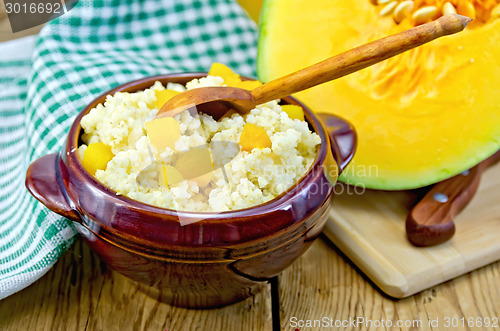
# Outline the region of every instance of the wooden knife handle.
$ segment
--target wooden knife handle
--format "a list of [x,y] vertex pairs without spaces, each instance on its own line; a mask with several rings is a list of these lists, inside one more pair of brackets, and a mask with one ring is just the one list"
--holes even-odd
[[481,175],[488,166],[497,162],[500,157],[500,152],[498,152],[469,170],[463,173],[436,184],[424,197],[421,201],[417,203],[408,215],[406,222],[406,231],[409,241],[416,246],[431,246],[439,244],[446,241],[452,237],[455,231],[454,218],[470,201],[477,190],[480,180]]

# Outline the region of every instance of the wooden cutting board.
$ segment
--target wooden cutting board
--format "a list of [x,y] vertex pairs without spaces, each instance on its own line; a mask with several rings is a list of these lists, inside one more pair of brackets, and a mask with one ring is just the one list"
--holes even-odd
[[[335,244],[386,294],[396,298],[403,298],[496,261],[500,259],[500,163],[487,169],[482,178],[478,191],[472,201],[455,220],[456,233],[450,241],[434,247],[418,248],[411,245],[406,238],[405,222],[408,211],[417,198],[417,193],[408,191],[390,192],[368,190],[361,195],[350,192],[343,185],[344,193],[335,197],[329,219],[323,233]],[[337,192],[341,191],[341,187],[337,187]]]

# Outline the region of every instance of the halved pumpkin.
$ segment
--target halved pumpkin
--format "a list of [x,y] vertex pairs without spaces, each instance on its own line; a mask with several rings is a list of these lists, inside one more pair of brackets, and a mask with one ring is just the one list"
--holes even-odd
[[302,68],[359,45],[403,30],[438,17],[444,12],[455,11],[477,18],[464,32],[439,39],[416,49],[335,81],[318,86],[297,94],[298,98],[315,111],[338,114],[353,123],[358,132],[359,144],[355,157],[341,177],[344,182],[376,189],[396,190],[417,188],[448,178],[473,166],[500,148],[500,25],[498,0],[453,0],[448,3],[440,0],[391,1],[361,0],[265,0],[261,17],[258,51],[258,74],[261,81],[268,81]]

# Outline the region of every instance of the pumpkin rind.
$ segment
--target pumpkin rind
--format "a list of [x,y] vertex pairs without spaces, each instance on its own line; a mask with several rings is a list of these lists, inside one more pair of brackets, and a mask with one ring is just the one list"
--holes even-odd
[[[357,130],[359,138],[356,155],[340,179],[345,182],[374,189],[396,190],[417,188],[440,181],[464,171],[496,152],[500,147],[500,45],[500,18],[452,36],[445,37],[346,77],[300,92],[296,96],[316,112],[328,112],[337,114],[352,122]],[[396,25],[391,17],[381,17],[378,9],[367,0],[323,0],[309,1],[287,0],[265,0],[262,10],[258,51],[258,74],[261,81],[269,81],[364,43],[410,28],[409,19]]]

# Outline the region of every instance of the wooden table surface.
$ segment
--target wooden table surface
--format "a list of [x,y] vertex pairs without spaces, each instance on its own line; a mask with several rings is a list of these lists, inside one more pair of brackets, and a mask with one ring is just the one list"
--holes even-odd
[[[333,246],[322,238],[317,240],[309,250],[262,292],[253,297],[238,303],[218,309],[196,310],[172,307],[148,296],[133,281],[107,268],[87,247],[82,240],[78,240],[64,256],[43,278],[22,291],[0,301],[0,330],[210,330],[279,330],[316,330],[321,328],[298,327],[293,321],[317,320],[325,317],[340,321],[361,318],[377,323],[383,319],[392,321],[394,325],[400,320],[410,324],[419,319],[422,324],[421,330],[448,330],[444,326],[445,318],[455,319],[499,316],[498,299],[500,295],[500,263],[496,263],[403,300],[394,300],[384,296]],[[427,321],[439,318],[440,328],[430,328]],[[365,329],[360,323],[360,327],[346,327],[349,330]],[[371,329],[392,329],[379,327]],[[402,328],[413,330],[418,328]]]
[[[45,276],[27,288],[0,301],[0,330],[216,330],[320,330],[346,329],[350,330],[369,329],[436,330],[469,329],[474,330],[482,328],[460,328],[446,327],[446,323],[466,323],[471,318],[500,317],[500,262],[488,266],[405,299],[394,300],[382,294],[331,244],[322,238],[316,241],[308,251],[256,296],[235,304],[218,309],[194,310],[173,307],[160,302],[140,289],[136,283],[109,269],[79,239]],[[0,41],[23,36],[39,29],[13,35],[0,10]],[[334,327],[303,327],[298,324],[323,319]],[[398,321],[420,327],[395,327]],[[335,323],[344,324],[348,323],[347,327],[335,327]],[[352,321],[357,319],[360,323],[353,327]],[[485,329],[500,330],[500,326]],[[388,320],[394,327],[387,327]]]

